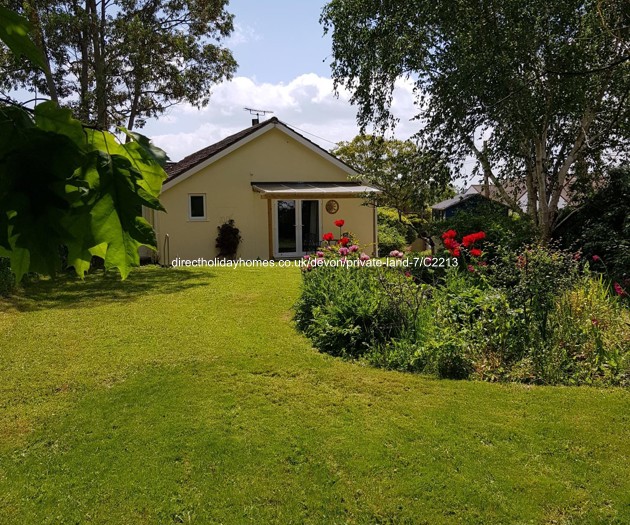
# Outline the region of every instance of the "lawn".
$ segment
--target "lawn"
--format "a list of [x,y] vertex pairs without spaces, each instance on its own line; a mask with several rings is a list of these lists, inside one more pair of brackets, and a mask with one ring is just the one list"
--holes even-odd
[[299,271],[276,268],[197,270],[146,268],[135,271],[126,282],[96,274],[83,281],[36,282],[15,298],[0,303],[0,524],[277,523],[630,523],[630,392],[619,389],[543,387],[448,381],[374,369],[317,353],[293,328],[291,307],[299,293]]

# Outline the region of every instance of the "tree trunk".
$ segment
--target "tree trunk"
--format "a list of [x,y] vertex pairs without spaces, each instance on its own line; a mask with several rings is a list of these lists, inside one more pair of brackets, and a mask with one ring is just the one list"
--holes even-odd
[[552,227],[550,210],[547,189],[547,161],[546,157],[547,153],[546,149],[547,145],[547,134],[545,130],[535,143],[535,170],[537,189],[538,203],[538,225],[543,243],[547,243],[551,238]]
[[80,59],[79,86],[79,105],[78,116],[81,121],[86,122],[90,122],[89,87],[89,67],[91,58],[89,44],[90,33],[89,28],[89,22],[86,18],[85,10],[81,9],[77,1],[73,1],[74,16],[82,22],[80,29],[78,30],[77,37],[81,54]]
[[108,104],[105,66],[104,47],[105,1],[101,0],[100,4],[101,10],[100,14],[97,10],[96,0],[87,0],[86,5],[90,22],[90,34],[92,43],[95,77],[96,119],[96,124],[102,129],[107,129],[109,124],[107,110]]
[[48,90],[52,101],[59,103],[57,88],[55,84],[50,65],[50,61],[42,27],[38,11],[36,6],[29,3],[25,3],[24,8],[28,16],[29,21],[34,29],[34,39],[37,46],[41,50],[44,61],[44,73]]

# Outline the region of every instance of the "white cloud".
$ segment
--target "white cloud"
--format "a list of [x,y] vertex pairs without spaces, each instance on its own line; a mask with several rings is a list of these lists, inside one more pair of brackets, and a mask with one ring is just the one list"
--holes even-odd
[[[273,115],[294,128],[298,128],[305,136],[327,149],[334,147],[334,143],[344,140],[351,140],[358,132],[356,121],[356,109],[349,103],[350,95],[346,90],[340,90],[339,97],[334,96],[332,79],[310,73],[298,76],[287,84],[258,83],[248,77],[239,77],[215,86],[209,105],[201,110],[187,104],[172,108],[166,117],[149,123],[142,132],[151,137],[156,144],[166,150],[172,160],[177,160],[250,125],[252,116],[242,108],[246,107],[274,111]],[[400,80],[396,84],[392,109],[400,121],[395,134],[399,138],[405,139],[417,132],[420,124],[409,120],[418,112],[414,106],[413,83],[409,80]]]
[[248,43],[259,41],[261,37],[252,26],[235,23],[233,32],[225,42],[226,47],[231,49],[236,46]]

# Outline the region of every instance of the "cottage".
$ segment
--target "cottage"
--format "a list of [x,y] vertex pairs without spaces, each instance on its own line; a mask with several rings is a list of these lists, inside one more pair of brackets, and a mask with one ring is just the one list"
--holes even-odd
[[336,219],[345,219],[343,233],[353,233],[368,254],[376,254],[377,235],[376,208],[364,205],[365,193],[380,192],[377,188],[356,181],[357,172],[347,165],[274,117],[243,130],[201,150],[167,167],[168,178],[163,186],[161,201],[168,212],[148,212],[147,217],[156,230],[160,263],[167,263],[175,259],[214,259],[218,254],[215,242],[218,226],[232,219],[242,238],[236,257],[250,260],[299,257],[312,252],[317,248],[324,232],[332,232],[338,237],[340,230],[333,225]]

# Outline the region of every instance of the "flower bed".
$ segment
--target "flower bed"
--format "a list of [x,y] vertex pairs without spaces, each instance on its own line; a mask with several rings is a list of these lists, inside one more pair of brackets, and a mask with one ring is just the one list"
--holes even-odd
[[[296,323],[318,349],[333,355],[365,360],[377,366],[435,374],[440,377],[556,384],[593,384],[630,385],[630,320],[625,289],[618,283],[612,287],[600,276],[592,275],[589,264],[574,254],[532,245],[515,254],[494,246],[492,259],[486,260],[484,245],[485,234],[481,231],[460,236],[452,229],[444,233],[444,260],[454,261],[448,266],[426,264],[429,259],[394,251],[389,254],[396,264],[372,264],[354,239],[327,240],[304,270],[302,293],[296,305]],[[323,264],[333,258],[342,264]]]

